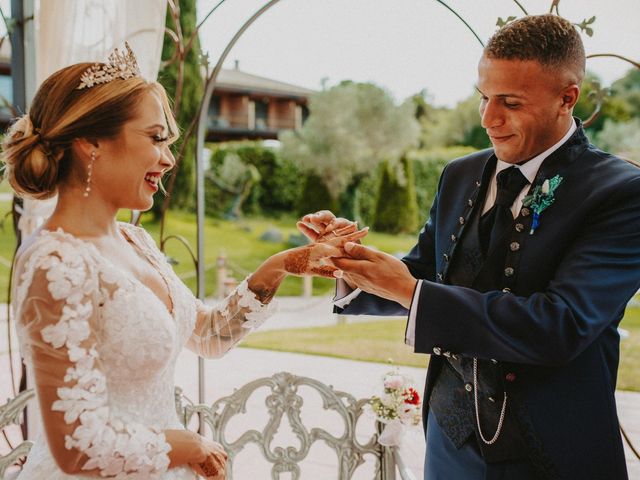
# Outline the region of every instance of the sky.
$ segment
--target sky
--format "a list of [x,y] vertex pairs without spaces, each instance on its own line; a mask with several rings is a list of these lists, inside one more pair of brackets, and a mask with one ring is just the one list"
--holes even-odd
[[[243,71],[314,89],[335,85],[345,79],[363,82],[372,82],[386,88],[398,102],[425,89],[434,104],[452,106],[474,92],[477,63],[483,47],[459,19],[436,0],[280,0],[249,27],[227,57],[225,68],[233,68],[235,59]],[[596,15],[593,38],[582,35],[587,54],[616,53],[640,62],[640,0],[561,0],[559,6],[561,15],[576,23]],[[267,0],[225,0],[205,23],[201,31],[202,48],[209,53],[211,61],[215,63],[229,41],[247,19],[264,4]],[[513,0],[444,0],[464,18],[485,42],[495,30],[497,17],[521,16],[522,12]],[[616,59],[590,59],[586,68],[600,76],[605,86],[623,75],[632,65]],[[520,4],[531,14],[547,13],[552,0],[519,0]],[[198,0],[198,13],[200,20],[220,0]]]

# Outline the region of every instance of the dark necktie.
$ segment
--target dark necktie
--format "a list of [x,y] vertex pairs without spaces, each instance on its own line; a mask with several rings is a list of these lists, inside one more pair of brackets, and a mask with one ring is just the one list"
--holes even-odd
[[513,216],[511,210],[513,203],[528,181],[518,168],[513,166],[503,170],[497,174],[497,192],[495,202],[491,209],[484,214],[480,221],[480,237],[482,249],[485,254],[489,252],[505,231],[513,222]]

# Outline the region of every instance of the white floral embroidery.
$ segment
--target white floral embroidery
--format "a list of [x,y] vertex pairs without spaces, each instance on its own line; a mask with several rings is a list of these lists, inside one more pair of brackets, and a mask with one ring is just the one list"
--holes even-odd
[[265,322],[268,318],[274,314],[277,308],[277,304],[274,300],[267,304],[262,304],[256,296],[248,287],[248,282],[245,278],[237,288],[236,293],[238,296],[238,303],[239,307],[247,309],[249,311],[245,315],[246,320],[243,324],[243,328],[257,328]]
[[[28,319],[21,320],[20,306],[24,305],[36,271],[45,270],[48,292],[62,306],[59,318],[38,331],[38,336],[53,349],[65,348],[70,366],[64,373],[64,385],[57,390],[58,397],[51,408],[63,414],[64,421],[76,427],[64,440],[67,449],[76,449],[88,456],[84,469],[99,469],[102,476],[119,479],[195,480],[194,471],[187,467],[168,468],[168,446],[162,430],[182,428],[176,416],[173,393],[175,364],[182,346],[205,347],[197,353],[216,351],[222,353],[249,331],[248,327],[258,326],[273,310],[273,306],[263,306],[243,282],[236,292],[218,306],[206,308],[200,304],[186,286],[181,282],[147,233],[136,227],[121,225],[122,230],[157,269],[167,283],[171,302],[171,313],[151,290],[129,274],[118,269],[93,246],[61,231],[40,233],[32,246],[21,255],[25,262],[16,271],[14,313],[22,352],[29,367],[33,347],[28,331]],[[35,442],[23,471],[24,478],[46,478],[50,480],[64,480],[80,478],[63,474],[54,463],[44,435]],[[197,318],[218,318],[207,330],[207,322],[200,324],[198,334],[194,332]],[[234,339],[223,338],[221,331],[225,326],[233,329]],[[195,337],[206,343],[193,345],[188,341]]]

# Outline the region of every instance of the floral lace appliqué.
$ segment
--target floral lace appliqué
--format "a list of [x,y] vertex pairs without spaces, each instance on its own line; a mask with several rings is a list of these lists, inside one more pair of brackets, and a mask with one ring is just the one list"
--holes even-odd
[[91,294],[99,291],[97,276],[91,274],[90,268],[81,255],[74,254],[74,249],[66,248],[44,257],[37,266],[46,271],[47,287],[54,300],[65,300],[59,321],[42,329],[42,339],[56,349],[66,346],[69,360],[74,364],[68,368],[64,379],[66,383],[75,382],[71,386],[57,388],[58,399],[52,403],[52,410],[64,413],[64,419],[67,424],[80,422],[71,435],[65,436],[65,448],[77,448],[89,458],[82,467],[85,471],[98,469],[103,477],[159,479],[168,468],[170,447],[162,433],[137,423],[123,422],[114,416],[108,407],[107,382],[104,373],[97,368],[99,358],[94,343],[87,345],[91,339],[90,319],[94,312]]

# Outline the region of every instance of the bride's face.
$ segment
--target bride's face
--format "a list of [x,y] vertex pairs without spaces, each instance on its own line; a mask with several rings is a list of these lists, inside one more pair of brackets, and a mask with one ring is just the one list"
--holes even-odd
[[150,91],[142,97],[137,109],[137,115],[124,126],[120,135],[112,140],[101,141],[98,157],[94,164],[91,194],[101,195],[104,199],[118,208],[141,210],[148,210],[153,204],[153,195],[159,188],[158,184],[164,174],[175,165],[175,160],[169,148],[168,139],[169,133],[165,116],[160,98],[157,93]]

